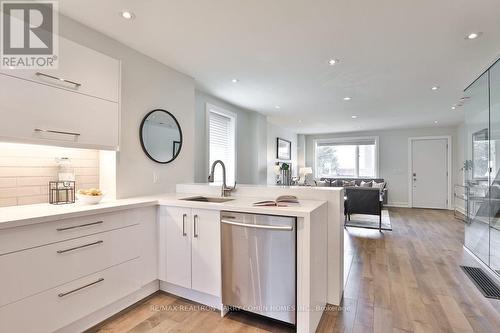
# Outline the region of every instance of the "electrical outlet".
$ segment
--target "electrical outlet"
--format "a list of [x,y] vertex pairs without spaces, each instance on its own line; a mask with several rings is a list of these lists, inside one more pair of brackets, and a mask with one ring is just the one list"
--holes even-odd
[[155,172],[153,172],[153,183],[155,184],[159,182],[159,175]]

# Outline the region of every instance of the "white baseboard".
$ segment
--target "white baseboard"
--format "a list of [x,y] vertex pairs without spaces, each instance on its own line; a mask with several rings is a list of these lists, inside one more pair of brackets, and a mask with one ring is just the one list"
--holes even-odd
[[462,207],[458,206],[454,208],[457,210],[457,211],[465,216],[466,214],[465,209]]
[[221,311],[223,310],[221,298],[186,288],[163,281],[160,281],[160,290],[173,294],[177,296],[191,300],[198,303],[212,307]]
[[384,206],[391,207],[395,207],[406,208],[408,207],[408,203],[406,202],[389,202],[386,204],[384,204]]
[[67,326],[56,331],[56,333],[67,333],[82,332],[98,324],[130,306],[152,294],[159,290],[159,281],[156,280],[146,285],[137,291],[87,316]]

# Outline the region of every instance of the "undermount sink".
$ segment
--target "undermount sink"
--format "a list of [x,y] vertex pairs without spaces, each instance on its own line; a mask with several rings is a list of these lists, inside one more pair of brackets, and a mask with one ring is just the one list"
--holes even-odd
[[179,200],[183,200],[188,201],[205,202],[218,203],[223,203],[229,201],[234,200],[234,199],[219,197],[212,197],[198,196],[194,196],[196,197],[183,198]]

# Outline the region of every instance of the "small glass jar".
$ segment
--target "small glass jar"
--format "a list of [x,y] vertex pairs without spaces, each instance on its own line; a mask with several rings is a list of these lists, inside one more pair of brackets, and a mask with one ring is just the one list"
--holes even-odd
[[58,165],[58,180],[61,181],[75,181],[75,176],[74,169],[72,165],[71,159],[66,157],[56,158],[56,162]]

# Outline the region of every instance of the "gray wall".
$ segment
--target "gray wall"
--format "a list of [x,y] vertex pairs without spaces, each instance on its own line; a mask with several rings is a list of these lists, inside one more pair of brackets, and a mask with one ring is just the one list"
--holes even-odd
[[[298,135],[291,131],[274,124],[268,122],[267,125],[267,183],[271,185],[275,184],[275,175],[274,166],[277,161],[288,162],[292,164],[292,175],[295,176],[297,175],[298,168],[297,161],[297,149]],[[277,137],[291,141],[291,160],[278,160],[277,157]]]
[[[60,16],[60,34],[65,37],[83,45],[122,61],[121,114],[121,129],[120,150],[117,154],[117,198],[168,192],[175,190],[175,184],[185,182],[192,182],[194,178],[194,135],[195,131],[194,112],[194,83],[193,79],[168,67],[102,34],[66,17]],[[146,113],[155,108],[163,108],[173,113],[179,122],[183,132],[183,143],[181,152],[176,160],[168,164],[158,164],[148,159],[141,149],[139,138],[139,128],[141,120]],[[153,183],[153,173],[159,175],[158,183]]]
[[217,98],[202,92],[196,90],[195,97],[195,126],[196,130],[195,135],[195,181],[205,183],[207,180],[209,165],[207,146],[206,104],[209,103],[236,114],[236,148],[237,152],[236,171],[236,181],[240,184],[266,184],[266,125],[267,121],[265,116],[259,113],[242,109]]
[[463,146],[458,144],[458,132],[456,127],[434,127],[430,128],[404,129],[395,130],[342,133],[336,133],[317,135],[306,135],[306,165],[313,168],[313,161],[314,139],[349,137],[379,136],[379,176],[387,181],[389,193],[389,204],[404,206],[408,205],[408,185],[408,137],[435,136],[452,136],[452,183],[461,183],[460,178],[460,170],[462,163],[459,159],[464,157],[457,152],[463,151]]

